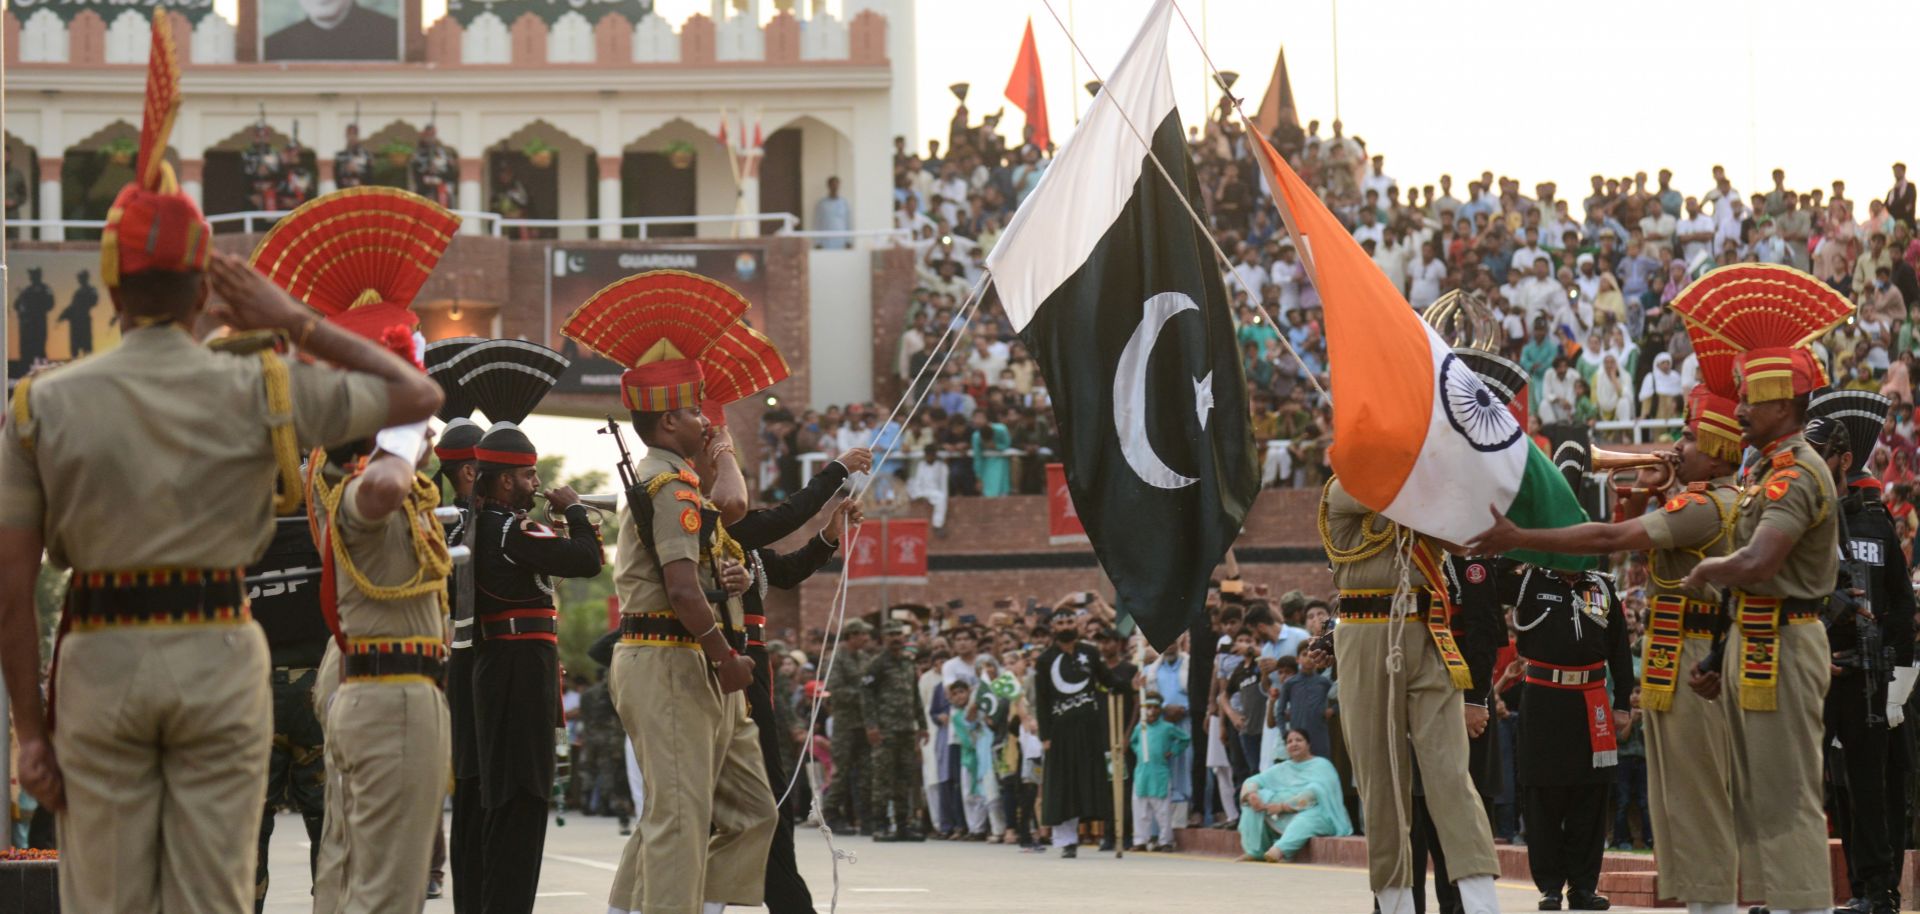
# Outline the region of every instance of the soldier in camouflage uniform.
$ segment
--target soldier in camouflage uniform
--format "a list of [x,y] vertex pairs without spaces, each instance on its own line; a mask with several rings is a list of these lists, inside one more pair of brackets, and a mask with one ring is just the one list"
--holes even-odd
[[874,817],[868,813],[863,786],[870,787],[866,732],[871,723],[865,712],[862,683],[872,656],[868,648],[872,628],[864,620],[852,619],[842,629],[843,647],[830,672],[827,685],[831,699],[832,724],[831,753],[834,769],[825,800],[824,819],[835,832],[846,832],[856,820],[863,835],[874,835]]
[[890,805],[892,809],[891,824],[873,839],[877,841],[921,841],[925,837],[918,829],[914,797],[919,794],[920,745],[928,739],[926,718],[917,682],[918,672],[912,656],[905,651],[906,625],[892,621],[885,626],[885,649],[868,664],[860,685],[867,715],[866,735],[871,751],[869,771],[872,822],[878,824],[887,822]]
[[597,796],[601,814],[610,814],[618,817],[621,836],[631,835],[632,797],[626,774],[624,743],[625,732],[614,708],[603,668],[599,679],[580,694],[580,718],[583,741],[582,778],[583,795],[590,802]]

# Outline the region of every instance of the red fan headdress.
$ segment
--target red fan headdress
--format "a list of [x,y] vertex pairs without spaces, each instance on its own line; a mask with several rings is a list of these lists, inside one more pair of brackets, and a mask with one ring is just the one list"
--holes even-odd
[[[1731,376],[1739,395],[1754,403],[1806,394],[1825,383],[1825,375],[1807,346],[1845,321],[1854,309],[1838,292],[1816,278],[1792,268],[1769,264],[1736,264],[1710,271],[1685,289],[1671,304],[1686,322],[1700,356],[1703,378],[1723,396],[1730,395],[1722,378],[1722,357],[1731,355]],[[1702,346],[1703,338],[1710,338],[1718,345]]]
[[705,355],[731,333],[749,306],[741,294],[712,279],[683,271],[659,270],[624,278],[598,291],[571,314],[562,326],[562,335],[629,369],[622,376],[622,402],[631,410],[651,412],[701,406]]
[[101,239],[102,283],[110,289],[119,286],[121,276],[152,270],[186,272],[204,269],[209,257],[211,231],[195,201],[180,192],[174,173],[164,158],[174,120],[181,104],[181,76],[167,10],[155,8],[142,127],[134,181],[123,187],[111,205]]
[[364,186],[336,191],[310,201],[280,220],[262,239],[249,261],[270,279],[347,330],[378,340],[389,326],[413,327],[419,320],[408,307],[444,253],[460,223],[459,217],[419,195],[388,187]]
[[715,427],[726,426],[724,407],[757,394],[790,376],[790,367],[769,338],[744,323],[737,323],[699,358],[704,377],[704,393],[703,412]]

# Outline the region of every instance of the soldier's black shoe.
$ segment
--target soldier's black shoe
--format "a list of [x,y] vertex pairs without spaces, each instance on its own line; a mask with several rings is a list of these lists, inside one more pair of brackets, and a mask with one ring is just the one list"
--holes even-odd
[[1077,845],[1068,845],[1062,848],[1061,853],[1062,859],[1073,859],[1077,858]]
[[1111,838],[1107,838],[1100,843],[1099,850],[1103,853],[1109,853],[1115,851],[1115,841]]
[[914,828],[903,829],[897,833],[896,840],[902,842],[919,843],[923,843],[927,840],[927,836],[922,832]]
[[1868,900],[1870,904],[1869,911],[1873,914],[1896,914],[1900,910],[1900,906],[1898,893],[1890,891],[1880,891],[1872,894]]
[[618,818],[619,831],[619,835],[623,837],[632,835],[631,817],[623,815]]
[[1562,897],[1558,894],[1548,893],[1542,895],[1537,906],[1538,910],[1543,911],[1558,911],[1562,910]]
[[1610,909],[1610,900],[1606,897],[1595,892],[1576,890],[1570,890],[1567,895],[1568,909],[1576,911],[1604,911]]
[[872,835],[872,839],[874,843],[892,843],[900,841],[901,839],[897,831],[890,829]]

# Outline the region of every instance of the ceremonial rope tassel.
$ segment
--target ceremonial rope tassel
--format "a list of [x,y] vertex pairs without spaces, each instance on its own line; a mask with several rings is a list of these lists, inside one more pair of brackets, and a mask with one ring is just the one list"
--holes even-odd
[[[1415,603],[1412,584],[1413,561],[1411,555],[1417,535],[1397,524],[1392,524],[1389,529],[1396,551],[1395,563],[1398,571],[1398,580],[1390,605],[1387,658],[1388,686],[1385,726],[1392,727],[1399,718],[1395,711],[1396,699],[1404,682],[1404,629]],[[1402,774],[1399,764],[1399,751],[1388,751],[1388,756],[1393,799],[1397,825],[1396,832],[1398,846],[1392,880],[1397,880],[1401,874],[1411,870],[1410,815],[1402,788]],[[1395,737],[1391,734],[1388,740],[1391,746]]]
[[[416,473],[403,509],[409,516],[410,538],[417,564],[416,572],[406,581],[395,585],[375,585],[353,562],[341,536],[330,536],[334,560],[359,590],[374,600],[393,601],[432,593],[436,594],[443,614],[448,611],[446,580],[453,566],[450,551],[432,514],[441,499],[437,485]],[[329,523],[337,528],[340,504],[351,475],[334,486],[329,486],[319,466],[325,455],[316,452],[313,462],[316,469],[310,475],[316,499],[325,509]]]

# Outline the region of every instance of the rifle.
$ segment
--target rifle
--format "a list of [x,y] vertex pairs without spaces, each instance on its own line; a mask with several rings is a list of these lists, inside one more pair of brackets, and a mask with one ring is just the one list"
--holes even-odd
[[1840,580],[1830,599],[1824,622],[1828,629],[1852,616],[1858,643],[1854,650],[1837,652],[1833,657],[1833,664],[1844,669],[1858,669],[1866,698],[1866,722],[1871,725],[1884,724],[1886,720],[1878,701],[1878,688],[1891,679],[1892,648],[1884,644],[1883,633],[1866,595],[1871,593],[1871,571],[1852,549],[1852,540],[1845,518],[1845,500],[1834,508],[1840,539]]
[[[624,438],[623,432],[615,419],[609,415],[605,427],[597,430],[599,434],[611,434],[621,455],[617,468],[621,481],[623,491],[631,492],[638,484],[630,453]],[[630,502],[633,497],[629,494]]]

